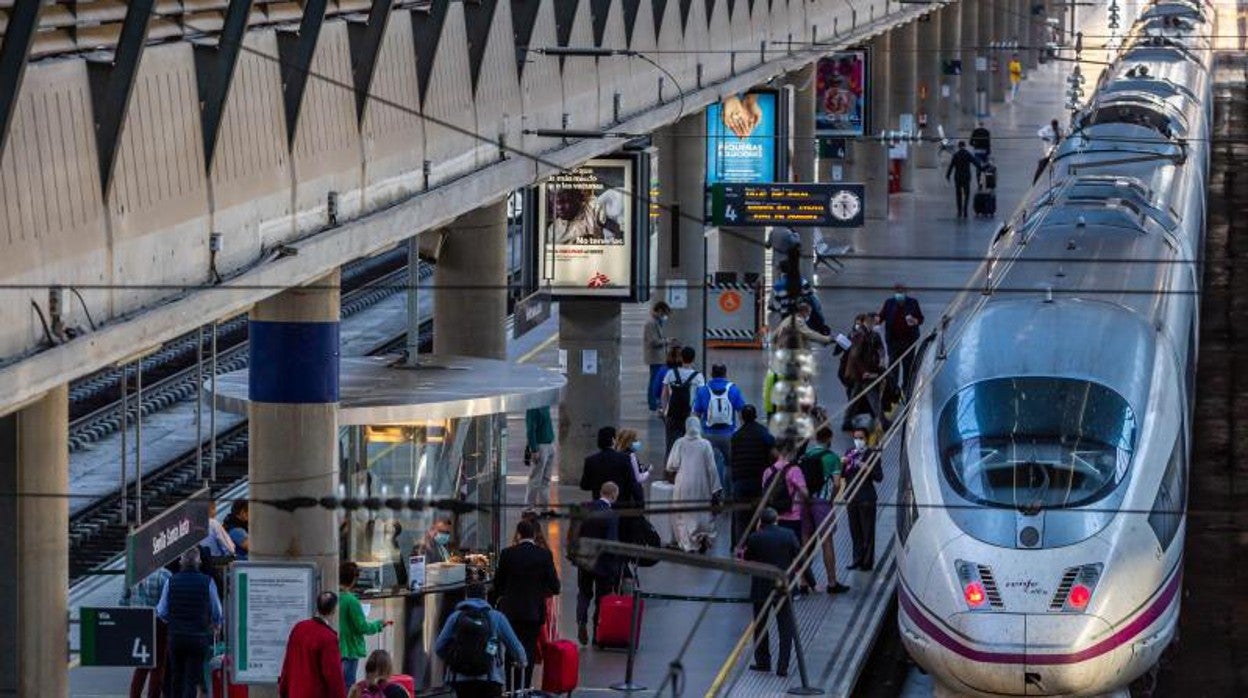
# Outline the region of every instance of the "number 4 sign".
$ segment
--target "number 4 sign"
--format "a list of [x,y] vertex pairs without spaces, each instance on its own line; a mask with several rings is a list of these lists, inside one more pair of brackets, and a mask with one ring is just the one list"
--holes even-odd
[[149,607],[123,607],[119,608],[81,608],[80,613],[80,663],[85,666],[142,667],[150,668],[155,666],[156,627],[155,610]]

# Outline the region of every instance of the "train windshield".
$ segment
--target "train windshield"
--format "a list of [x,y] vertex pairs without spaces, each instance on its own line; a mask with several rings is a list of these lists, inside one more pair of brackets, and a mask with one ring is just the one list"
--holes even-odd
[[1101,385],[1080,379],[1037,377],[989,379],[964,388],[949,401],[940,415],[938,436],[944,475],[960,494],[978,503],[1035,512],[1043,509],[1077,507],[1104,498],[1122,481],[1130,464],[1137,428],[1134,414],[1122,396]]

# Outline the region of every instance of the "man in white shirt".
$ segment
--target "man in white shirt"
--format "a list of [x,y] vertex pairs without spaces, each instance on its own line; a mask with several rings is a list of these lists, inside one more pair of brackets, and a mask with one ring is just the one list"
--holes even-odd
[[1048,125],[1040,129],[1037,133],[1043,144],[1043,154],[1039,161],[1033,180],[1033,184],[1037,181],[1052,158],[1065,134],[1063,132],[1057,119],[1053,119]]

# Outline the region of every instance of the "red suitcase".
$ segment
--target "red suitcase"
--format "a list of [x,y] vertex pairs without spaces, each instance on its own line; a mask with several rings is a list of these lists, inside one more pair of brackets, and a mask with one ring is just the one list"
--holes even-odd
[[558,694],[569,694],[578,687],[579,679],[579,650],[574,642],[564,639],[544,643],[542,647],[542,672],[541,689],[546,692]]
[[394,683],[403,686],[407,691],[410,697],[415,698],[416,694],[414,678],[411,675],[398,674],[390,676],[389,683]]
[[247,685],[229,684],[227,693],[223,674],[224,668],[217,668],[212,671],[212,694],[213,698],[248,698],[248,689]]
[[[600,602],[598,619],[594,641],[595,646],[602,648],[624,648],[628,647],[629,631],[632,623],[633,607],[633,597],[629,595],[612,594],[604,596]],[[644,613],[644,600],[641,600],[634,643],[639,644],[641,625],[641,617]]]

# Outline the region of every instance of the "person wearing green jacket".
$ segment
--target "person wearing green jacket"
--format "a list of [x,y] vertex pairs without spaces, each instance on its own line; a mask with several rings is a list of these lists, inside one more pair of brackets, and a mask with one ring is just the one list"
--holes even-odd
[[348,561],[341,563],[339,576],[340,590],[338,606],[339,620],[339,641],[343,672],[347,691],[355,684],[359,662],[368,654],[364,636],[380,633],[383,628],[393,624],[393,621],[369,621],[364,612],[360,601],[351,591],[358,579],[359,569],[356,563]]
[[526,443],[529,454],[530,470],[526,495],[526,504],[536,508],[549,507],[549,490],[554,464],[554,442],[555,438],[549,406],[527,409],[525,420],[526,424]]

